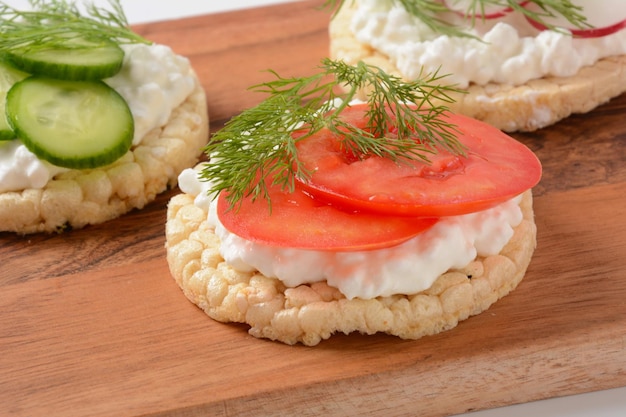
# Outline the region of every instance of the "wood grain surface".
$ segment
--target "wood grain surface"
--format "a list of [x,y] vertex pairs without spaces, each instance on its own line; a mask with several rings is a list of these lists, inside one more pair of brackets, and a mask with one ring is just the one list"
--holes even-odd
[[[164,251],[165,206],[177,189],[163,194],[153,204],[108,223],[59,235],[18,236],[0,233],[0,416],[114,416],[405,415],[438,416],[626,385],[626,96],[621,96],[588,114],[575,116],[539,132],[514,135],[537,153],[544,166],[544,177],[534,192],[539,245],[527,274],[518,289],[485,312],[440,335],[409,342],[388,336],[337,335],[313,348],[286,345],[249,337],[245,326],[216,323],[187,301],[169,274]],[[317,10],[318,0],[136,26],[137,31],[153,41],[170,45],[177,52],[190,58],[206,89],[213,132],[231,116],[263,98],[246,90],[249,85],[271,79],[264,70],[271,68],[286,76],[311,74],[328,50],[328,13]]]

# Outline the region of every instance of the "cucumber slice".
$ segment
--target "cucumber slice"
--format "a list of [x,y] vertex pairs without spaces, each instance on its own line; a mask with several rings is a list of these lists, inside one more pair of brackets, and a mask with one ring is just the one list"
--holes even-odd
[[18,81],[27,77],[29,75],[18,70],[6,62],[0,60],[0,141],[5,140],[11,140],[16,138],[15,133],[8,122],[5,109],[6,95],[9,89]]
[[62,47],[30,47],[8,52],[8,57],[17,68],[27,73],[66,80],[79,81],[87,81],[98,80],[110,77],[118,73],[123,65],[124,52],[117,44],[107,41],[92,41],[77,37],[69,38]]
[[9,122],[25,146],[38,157],[60,167],[82,169],[99,167],[113,162],[125,154],[131,148],[134,131],[133,117],[125,100],[114,90],[102,81],[68,81],[32,76],[14,84],[8,93],[6,107]]

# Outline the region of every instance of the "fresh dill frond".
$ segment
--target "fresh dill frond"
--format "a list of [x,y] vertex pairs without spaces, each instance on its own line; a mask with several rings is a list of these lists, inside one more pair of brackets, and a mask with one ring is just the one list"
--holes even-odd
[[[536,4],[537,8],[531,9],[525,6],[518,0],[470,0],[464,13],[472,26],[477,19],[481,19],[488,7],[497,6],[504,8],[509,7],[515,11],[523,14],[550,30],[564,32],[562,29],[549,22],[550,18],[561,16],[578,29],[591,27],[582,13],[582,7],[574,4],[569,0],[530,0],[526,3]],[[435,32],[444,35],[458,37],[473,37],[475,36],[444,19],[442,13],[451,12],[444,3],[438,0],[387,0],[404,8],[408,13],[417,18]],[[353,0],[327,0],[323,6],[333,9],[335,15],[346,1],[355,1]]]
[[152,43],[131,30],[119,0],[108,0],[109,8],[96,6],[92,3],[84,4],[84,11],[74,2],[63,0],[29,0],[30,10],[19,10],[4,3],[0,3],[0,51],[7,52],[15,50],[32,50],[51,48],[78,48],[93,47],[93,45],[68,41],[74,38],[86,39],[92,42],[107,41],[119,44],[132,43]]
[[563,29],[555,26],[547,21],[546,19],[562,16],[564,18],[575,27],[579,29],[591,28],[592,27],[588,22],[585,15],[582,14],[583,8],[574,4],[569,0],[532,0],[530,1],[539,7],[540,11],[535,11],[523,6],[518,2],[512,0],[508,0],[509,6],[515,11],[523,13],[529,18],[544,26],[549,30],[553,30],[561,33]]
[[[376,155],[401,163],[411,159],[429,162],[428,155],[442,148],[457,154],[464,154],[464,148],[458,140],[456,127],[439,116],[449,109],[443,104],[453,102],[449,92],[461,92],[452,86],[439,85],[438,81],[443,77],[437,74],[426,74],[414,81],[407,82],[386,73],[378,67],[361,62],[354,66],[325,58],[318,73],[308,77],[284,78],[270,70],[277,79],[250,87],[252,91],[268,94],[268,98],[229,120],[224,127],[215,133],[204,150],[210,159],[201,172],[201,178],[211,181],[210,195],[227,190],[229,203],[232,208],[245,197],[269,199],[266,180],[271,179],[270,185],[280,185],[282,189],[293,191],[297,178],[306,179],[310,174],[299,161],[296,143],[326,128],[340,137],[345,148],[353,151],[355,155]],[[361,129],[342,121],[341,113],[363,89],[369,91],[367,98],[368,108],[366,129]],[[394,133],[388,134],[392,126]]]

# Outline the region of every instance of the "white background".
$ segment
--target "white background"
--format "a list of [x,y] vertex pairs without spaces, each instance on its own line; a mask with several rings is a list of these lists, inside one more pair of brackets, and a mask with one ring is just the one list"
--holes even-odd
[[[626,417],[626,387],[620,388],[572,396],[539,401],[530,403],[458,415],[457,417]],[[259,7],[273,4],[284,3],[298,0],[155,0],[151,1],[143,0],[120,0],[130,24],[173,19],[200,14],[223,12],[246,8]],[[28,8],[28,0],[14,0],[4,2],[16,8]],[[102,0],[92,2],[98,4],[105,4]]]
[[[166,20],[206,13],[215,13],[241,9],[289,2],[295,0],[120,0],[130,24],[143,23],[161,20]],[[19,9],[24,9],[29,7],[29,0],[8,0],[3,3]],[[105,5],[109,3],[105,0],[87,0],[87,3],[92,3],[98,5]]]

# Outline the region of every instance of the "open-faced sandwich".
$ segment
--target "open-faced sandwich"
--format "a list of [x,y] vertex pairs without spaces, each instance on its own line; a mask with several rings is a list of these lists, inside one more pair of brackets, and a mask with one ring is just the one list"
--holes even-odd
[[[410,83],[362,62],[354,66],[326,58],[318,75],[307,78],[280,79],[256,86],[255,90],[269,93],[267,100],[231,119],[205,147],[209,160],[181,173],[178,183],[183,193],[173,197],[168,206],[166,230],[167,259],[172,275],[189,299],[217,321],[247,323],[253,336],[294,344],[314,345],[336,333],[387,333],[412,340],[455,327],[459,321],[479,313],[515,288],[525,274],[537,241],[530,190],[542,176],[540,162],[527,147],[484,122],[452,113],[434,101],[445,99],[452,90],[435,84],[438,78],[430,75]],[[373,91],[366,101],[355,100],[356,93],[366,85]],[[350,87],[348,94],[337,96],[335,91],[339,85]]]
[[175,185],[181,171],[196,164],[208,139],[208,117],[205,93],[188,60],[176,54],[167,46],[154,44],[131,31],[119,2],[111,1],[108,8],[92,6],[81,7],[65,1],[32,1],[30,10],[18,10],[6,5],[0,6],[0,224],[0,230],[22,234],[60,231],[108,221],[136,208],[142,208],[160,193]]
[[585,113],[626,91],[626,2],[619,0],[347,0],[329,2],[338,8],[329,25],[330,57],[352,64],[362,60],[409,80],[417,79],[422,71],[431,72],[437,70],[449,75],[443,82],[453,83],[469,93],[454,95],[455,102],[450,105],[451,110],[482,120],[505,131],[530,131],[550,125],[574,113]]

